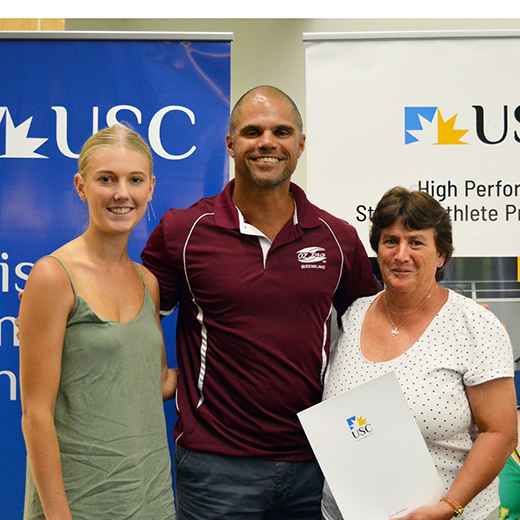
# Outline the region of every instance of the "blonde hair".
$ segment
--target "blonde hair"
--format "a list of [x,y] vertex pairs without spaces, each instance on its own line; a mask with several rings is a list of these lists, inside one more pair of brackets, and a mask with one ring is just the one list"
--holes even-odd
[[120,122],[101,130],[91,136],[84,144],[78,160],[79,173],[84,181],[90,162],[90,157],[97,151],[104,148],[115,148],[119,146],[125,146],[141,154],[147,159],[149,167],[150,178],[153,178],[153,157],[149,146],[140,135],[128,126],[121,123]]

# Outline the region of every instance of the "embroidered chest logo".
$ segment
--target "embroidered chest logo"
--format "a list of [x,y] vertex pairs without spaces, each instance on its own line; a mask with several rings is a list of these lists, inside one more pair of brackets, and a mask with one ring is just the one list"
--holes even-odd
[[309,247],[299,250],[297,253],[297,258],[301,265],[301,269],[325,269],[327,260],[325,249],[320,247]]

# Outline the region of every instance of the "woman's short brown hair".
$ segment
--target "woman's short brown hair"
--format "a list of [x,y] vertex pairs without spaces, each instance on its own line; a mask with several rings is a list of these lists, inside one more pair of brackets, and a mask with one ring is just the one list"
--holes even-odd
[[451,220],[448,212],[441,206],[439,202],[427,193],[419,190],[408,190],[403,187],[394,187],[386,192],[381,199],[371,217],[370,243],[373,250],[377,253],[382,231],[391,226],[400,218],[405,228],[416,230],[430,229],[434,230],[435,244],[438,252],[445,257],[443,265],[437,269],[436,280],[441,281],[444,276],[444,268],[451,258],[453,253],[452,229]]

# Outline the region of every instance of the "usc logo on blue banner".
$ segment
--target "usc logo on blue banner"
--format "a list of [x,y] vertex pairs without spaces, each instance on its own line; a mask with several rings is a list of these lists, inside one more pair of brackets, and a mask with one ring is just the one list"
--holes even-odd
[[[0,156],[5,158],[44,159],[50,156],[35,152],[48,141],[48,137],[29,137],[29,131],[34,116],[30,116],[25,121],[15,124],[9,111],[8,107],[0,107],[0,124],[4,119],[5,129],[5,149],[4,154]],[[161,140],[161,129],[164,118],[175,113],[180,113],[185,123],[195,125],[195,115],[193,111],[185,107],[179,106],[166,106],[159,110],[151,117],[148,127],[148,140],[153,151],[159,156],[168,160],[181,160],[187,158],[195,152],[197,146],[193,145],[180,153],[171,153],[166,150]],[[79,153],[75,153],[70,149],[68,141],[68,128],[67,124],[68,118],[67,109],[62,106],[52,106],[51,109],[55,112],[56,126],[56,145],[63,156],[75,159],[79,157]],[[138,125],[142,125],[142,113],[138,108],[128,105],[119,105],[110,109],[106,115],[106,126],[110,126],[118,122],[118,113],[122,111],[131,112],[135,118]],[[99,107],[92,107],[92,133],[99,131]],[[182,128],[185,124],[180,124],[179,131],[172,134],[183,135]],[[144,135],[143,129],[139,128],[139,132]]]

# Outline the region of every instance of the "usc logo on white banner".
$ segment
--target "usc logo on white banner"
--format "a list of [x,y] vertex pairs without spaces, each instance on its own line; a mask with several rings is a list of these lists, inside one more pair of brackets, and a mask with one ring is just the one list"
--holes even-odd
[[[405,140],[406,145],[418,142],[433,145],[467,145],[469,129],[455,129],[457,113],[444,118],[440,108],[435,106],[411,107],[407,106],[404,110]],[[506,104],[502,109],[489,111],[486,119],[484,107],[480,105],[473,105],[475,121],[475,134],[479,141],[487,145],[494,145],[502,143],[509,134],[510,111],[516,121],[520,123],[520,105],[511,111]],[[512,135],[516,142],[520,142],[519,133],[515,130]],[[492,118],[491,124],[490,122],[486,131],[486,122],[487,118]],[[500,116],[502,117],[502,130],[499,124]],[[466,114],[466,123],[471,119]],[[460,140],[465,136],[465,141]]]

